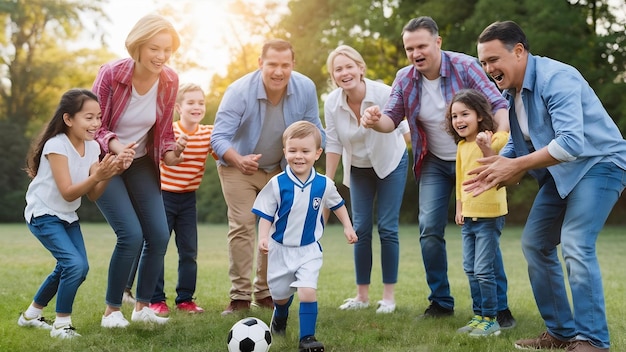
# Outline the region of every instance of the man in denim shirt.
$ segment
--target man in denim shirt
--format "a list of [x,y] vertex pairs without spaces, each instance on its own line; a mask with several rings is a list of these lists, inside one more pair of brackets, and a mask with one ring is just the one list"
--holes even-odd
[[[292,123],[301,120],[312,122],[324,133],[319,116],[317,95],[314,83],[303,75],[293,71],[295,60],[292,46],[284,40],[270,40],[264,44],[259,62],[259,69],[240,78],[228,87],[218,109],[212,136],[211,144],[219,159],[217,163],[223,194],[228,207],[228,219],[229,223],[228,242],[230,262],[229,275],[231,280],[230,303],[222,314],[226,315],[236,311],[249,309],[254,294],[255,305],[273,309],[273,304],[266,281],[267,255],[260,253],[255,245],[256,233],[256,217],[251,211],[256,196],[271,178],[280,172],[284,162],[282,142],[283,131]],[[257,253],[256,275],[253,285],[251,278],[255,249]]]
[[[469,172],[478,176],[466,182],[466,190],[478,195],[488,188],[517,184],[525,172],[531,173],[539,181],[539,189],[522,235],[522,248],[527,261],[530,281],[538,308],[548,330],[538,337],[515,342],[517,348],[534,349],[567,348],[567,351],[609,351],[609,337],[600,269],[596,253],[596,239],[626,183],[626,141],[590,86],[575,68],[551,59],[530,54],[527,39],[521,28],[511,21],[493,23],[484,30],[478,39],[478,57],[484,69],[504,91],[510,105],[511,138],[499,156],[481,159],[485,165]],[[571,290],[573,312],[570,307],[564,282],[564,274],[556,250],[560,241]]]
[[[413,167],[415,178],[419,183],[419,213],[418,217],[422,255],[427,281],[431,292],[428,298],[430,304],[421,317],[440,317],[453,315],[454,300],[451,294],[447,271],[447,256],[444,235],[448,219],[449,202],[455,186],[455,165],[457,146],[452,137],[445,130],[445,111],[454,94],[462,89],[476,89],[486,96],[491,106],[499,131],[508,131],[507,103],[494,83],[490,81],[474,57],[461,53],[441,50],[442,39],[439,35],[437,23],[431,17],[423,16],[409,21],[403,30],[402,35],[405,52],[411,64],[399,70],[394,81],[391,94],[383,111],[378,105],[365,109],[362,121],[363,126],[382,132],[391,132],[406,117],[410,128],[414,163]],[[507,282],[500,249],[495,258],[498,305],[498,321],[503,329],[515,327],[515,321],[508,307],[507,294]]]

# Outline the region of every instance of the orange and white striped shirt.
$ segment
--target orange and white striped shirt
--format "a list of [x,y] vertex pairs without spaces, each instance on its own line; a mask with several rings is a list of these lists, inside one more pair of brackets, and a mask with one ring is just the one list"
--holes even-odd
[[210,144],[213,125],[199,125],[195,131],[185,131],[179,120],[172,123],[176,140],[183,133],[188,136],[187,145],[183,153],[183,160],[178,165],[172,166],[167,166],[162,161],[160,165],[161,181],[161,189],[165,191],[180,193],[191,192],[198,189],[204,175],[206,160],[209,153],[217,160],[217,156],[213,151]]

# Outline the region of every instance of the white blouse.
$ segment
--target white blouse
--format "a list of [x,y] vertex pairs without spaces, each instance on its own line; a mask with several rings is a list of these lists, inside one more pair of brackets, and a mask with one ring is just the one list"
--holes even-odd
[[[409,133],[409,127],[406,119],[391,133],[383,133],[370,129],[366,129],[361,126],[357,129],[351,127],[351,121],[358,119],[349,107],[347,101],[347,97],[342,88],[337,88],[329,94],[324,104],[326,131],[326,152],[342,154],[343,176],[343,184],[350,188],[350,169],[352,165],[359,167],[363,164],[363,158],[367,157],[378,177],[383,179],[396,169],[406,149],[406,143],[402,134]],[[361,105],[360,112],[371,106],[377,105],[383,108],[388,100],[391,90],[391,86],[365,78],[366,93]],[[363,133],[363,143],[353,145],[352,141],[361,137],[355,135]],[[355,155],[359,161],[357,166],[352,161]]]

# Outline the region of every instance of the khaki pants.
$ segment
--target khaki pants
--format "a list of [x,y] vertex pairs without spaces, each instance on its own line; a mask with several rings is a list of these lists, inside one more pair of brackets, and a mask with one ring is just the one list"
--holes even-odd
[[[229,276],[231,281],[230,300],[243,300],[252,301],[252,292],[256,301],[270,296],[267,281],[267,256],[260,252],[256,243],[257,236],[256,227],[257,217],[251,211],[257,195],[273,176],[280,172],[279,168],[272,172],[268,173],[263,170],[259,170],[253,175],[244,175],[236,168],[219,165],[218,169],[222,190],[228,209],[227,213],[229,226],[228,238],[229,260]],[[256,254],[257,261],[256,274],[253,284],[251,281],[253,262]]]

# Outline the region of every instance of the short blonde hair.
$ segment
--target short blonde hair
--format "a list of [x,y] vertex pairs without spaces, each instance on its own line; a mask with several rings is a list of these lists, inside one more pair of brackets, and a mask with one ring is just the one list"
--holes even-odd
[[[355,49],[347,45],[340,45],[330,53],[327,59],[327,64],[326,62],[328,73],[329,73],[331,86],[334,88],[338,87],[333,76],[333,63],[335,58],[340,55],[343,55],[352,60],[365,72],[367,68],[364,60],[361,54]],[[364,77],[364,73],[360,79],[363,80]]]
[[205,94],[203,90],[198,84],[192,83],[185,83],[181,85],[180,85],[179,89],[177,93],[176,103],[180,104],[183,100],[183,98],[184,94],[189,92],[196,91],[200,91],[204,97],[206,95]]
[[136,61],[138,61],[141,47],[157,34],[166,31],[172,36],[172,52],[174,52],[180,47],[180,38],[176,30],[170,22],[162,16],[155,14],[150,14],[143,17],[136,23],[127,36],[125,43],[126,48],[130,56]]
[[316,144],[316,148],[321,148],[322,139],[320,130],[312,123],[308,121],[301,120],[293,123],[286,128],[283,134],[283,146],[285,146],[287,140],[292,139],[301,139],[312,135],[314,137]]

